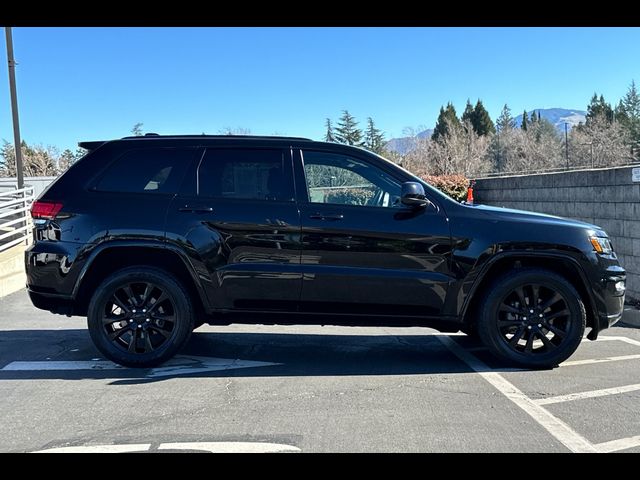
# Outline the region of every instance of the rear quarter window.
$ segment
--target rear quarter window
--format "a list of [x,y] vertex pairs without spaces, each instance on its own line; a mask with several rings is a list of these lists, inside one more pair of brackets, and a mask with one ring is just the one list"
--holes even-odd
[[94,186],[93,190],[109,192],[164,194],[172,194],[177,192],[185,172],[192,157],[194,149],[180,148],[151,148],[131,150],[126,152],[113,162],[102,175]]

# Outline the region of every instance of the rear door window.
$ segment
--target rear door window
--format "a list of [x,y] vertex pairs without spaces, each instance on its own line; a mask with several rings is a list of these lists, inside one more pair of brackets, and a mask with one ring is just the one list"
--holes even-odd
[[176,193],[195,149],[181,148],[151,148],[131,150],[125,153],[110,165],[97,183],[94,189],[100,191],[134,193],[152,193],[171,194]]

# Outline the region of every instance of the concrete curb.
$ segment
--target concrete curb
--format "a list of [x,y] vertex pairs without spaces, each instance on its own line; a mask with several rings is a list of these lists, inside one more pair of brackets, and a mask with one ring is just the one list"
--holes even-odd
[[636,308],[629,306],[625,306],[622,319],[619,323],[622,325],[636,328],[640,328],[640,310]]
[[24,255],[25,245],[20,244],[0,252],[0,298],[15,292],[25,287],[26,277],[24,267]]

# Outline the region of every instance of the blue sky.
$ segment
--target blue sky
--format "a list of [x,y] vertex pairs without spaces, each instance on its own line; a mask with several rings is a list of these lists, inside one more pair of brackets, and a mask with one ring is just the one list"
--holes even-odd
[[[609,101],[617,102],[633,79],[640,83],[638,55],[640,28],[13,28],[22,136],[27,142],[75,148],[77,141],[126,136],[136,122],[144,122],[144,130],[160,133],[217,133],[224,127],[245,127],[255,134],[281,134],[322,138],[325,117],[336,119],[345,107],[363,124],[370,115],[389,137],[400,136],[404,127],[434,126],[440,106],[451,100],[460,114],[467,99],[482,99],[494,120],[505,101],[516,115],[525,109],[558,107],[584,109],[595,90]],[[12,135],[5,45],[1,50],[4,72],[0,72],[0,138],[11,140]]]

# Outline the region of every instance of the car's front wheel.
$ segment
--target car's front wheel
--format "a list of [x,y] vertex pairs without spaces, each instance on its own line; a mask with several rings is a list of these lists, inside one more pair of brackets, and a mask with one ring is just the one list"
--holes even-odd
[[90,335],[95,345],[105,357],[124,366],[144,368],[154,367],[166,361],[178,352],[188,340],[194,325],[194,311],[189,295],[183,286],[162,270],[145,266],[135,266],[118,271],[105,280],[96,290],[90,302],[88,310],[88,325]]
[[495,355],[509,362],[528,367],[543,368],[556,366],[571,356],[580,344],[585,329],[586,319],[585,307],[576,289],[564,278],[553,272],[541,269],[519,269],[501,277],[491,286],[481,304],[477,330],[482,341]]

